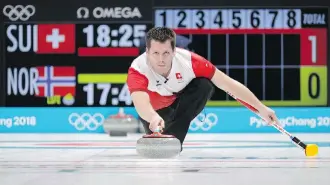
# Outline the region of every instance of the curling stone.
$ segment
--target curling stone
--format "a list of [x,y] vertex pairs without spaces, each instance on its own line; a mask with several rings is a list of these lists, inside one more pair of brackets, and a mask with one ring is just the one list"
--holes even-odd
[[114,115],[111,115],[104,121],[103,126],[104,131],[111,136],[127,136],[128,133],[136,133],[138,129],[138,120],[131,115],[125,114],[123,108],[120,108],[118,114]]
[[179,155],[181,151],[181,144],[179,140],[175,137],[172,135],[165,135],[161,134],[158,130],[152,134],[148,135],[145,135],[137,141],[136,150],[138,154],[139,155],[144,158],[152,158],[156,159],[167,158],[173,158]]

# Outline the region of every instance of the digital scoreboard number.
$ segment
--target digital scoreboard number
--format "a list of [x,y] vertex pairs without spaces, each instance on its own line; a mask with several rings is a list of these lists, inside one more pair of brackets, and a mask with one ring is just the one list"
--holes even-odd
[[[154,15],[155,26],[166,26],[174,29],[176,33],[189,39],[189,49],[201,55],[209,60],[225,73],[244,84],[260,99],[267,105],[276,106],[305,106],[326,105],[328,90],[327,83],[328,19],[328,9],[324,8],[280,9],[248,9],[200,8],[196,9],[192,8],[156,8]],[[218,88],[208,105],[237,105],[238,103]]]
[[[178,43],[183,42],[187,43],[187,49],[193,51],[209,60],[219,69],[244,84],[266,104],[273,106],[306,106],[327,105],[327,90],[328,8],[301,8],[287,9],[276,8],[250,9],[240,8],[232,9],[220,7],[204,8],[165,8],[159,7],[149,8],[137,6],[119,9],[124,11],[113,11],[112,17],[125,17],[120,19],[101,18],[84,20],[71,18],[66,21],[31,21],[17,22],[8,20],[3,26],[4,34],[2,59],[5,67],[3,71],[5,98],[4,106],[133,106],[126,82],[128,69],[134,59],[145,49],[144,37],[148,30],[155,26],[166,26],[174,29],[178,36]],[[216,89],[215,93],[207,105],[238,105],[238,103],[221,90]],[[90,16],[94,16],[92,7],[88,7]],[[72,12],[81,11],[80,5]],[[106,11],[106,7],[100,7]]]

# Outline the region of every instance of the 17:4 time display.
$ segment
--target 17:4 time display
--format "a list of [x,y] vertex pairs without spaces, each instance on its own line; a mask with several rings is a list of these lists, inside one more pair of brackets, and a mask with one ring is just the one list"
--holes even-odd
[[86,104],[90,106],[97,104],[102,106],[107,105],[111,105],[116,106],[122,103],[123,103],[127,106],[133,105],[132,104],[132,102],[130,94],[128,89],[127,84],[119,84],[103,83],[99,83],[95,84],[93,83],[89,83],[83,86],[83,90],[86,94]]

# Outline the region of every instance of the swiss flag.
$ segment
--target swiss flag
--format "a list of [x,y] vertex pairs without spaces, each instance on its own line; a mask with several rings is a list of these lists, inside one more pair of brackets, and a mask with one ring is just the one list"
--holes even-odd
[[177,79],[179,80],[183,78],[182,77],[181,73],[177,73],[175,74]]
[[39,24],[38,27],[38,49],[37,53],[44,54],[61,53],[66,54],[70,54],[75,52],[75,28],[74,24]]

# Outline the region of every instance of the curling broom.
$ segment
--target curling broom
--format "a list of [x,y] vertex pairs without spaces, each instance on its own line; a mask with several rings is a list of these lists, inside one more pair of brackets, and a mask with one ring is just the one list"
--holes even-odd
[[[315,144],[307,144],[307,145],[299,139],[288,132],[282,127],[280,125],[276,124],[272,124],[272,126],[273,126],[282,133],[288,136],[295,145],[303,150],[304,150],[306,156],[310,157],[315,156],[318,154],[318,146]],[[235,97],[231,94],[227,92],[230,95],[236,100],[252,111],[256,114],[263,119],[259,114],[259,111],[255,108],[247,103]]]

